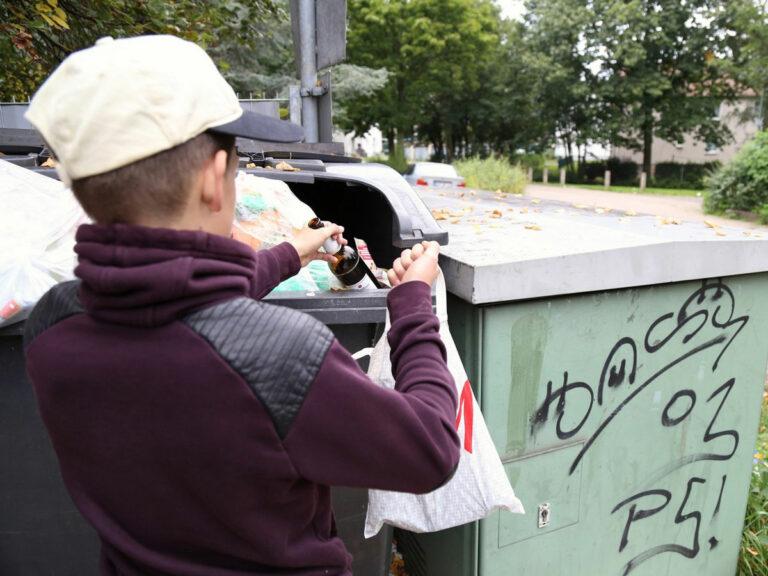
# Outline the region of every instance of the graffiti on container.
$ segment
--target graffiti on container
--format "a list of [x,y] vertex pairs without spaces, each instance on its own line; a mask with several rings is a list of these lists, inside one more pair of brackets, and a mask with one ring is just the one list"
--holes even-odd
[[[705,281],[685,300],[677,311],[663,313],[650,324],[641,343],[630,337],[619,338],[606,357],[596,384],[577,380],[564,370],[560,385],[547,382],[545,398],[532,417],[530,430],[534,435],[548,422],[553,421],[557,439],[566,440],[578,434],[589,421],[595,407],[610,401],[617,404],[592,430],[569,466],[569,475],[575,472],[583,458],[630,404],[641,401],[643,391],[674,367],[710,349],[719,351],[710,369],[715,373],[721,359],[749,320],[748,315],[736,316],[736,299],[731,289],[720,279],[713,281]],[[703,512],[695,509],[690,503],[699,491],[720,491],[711,518],[717,517],[727,480],[727,474],[715,481],[697,476],[690,476],[675,495],[671,490],[654,487],[632,494],[615,505],[610,514],[627,514],[619,546],[619,554],[629,545],[633,526],[666,510],[674,511],[674,526],[685,525],[693,528],[692,540],[684,544],[672,543],[655,546],[634,557],[624,565],[623,576],[650,558],[669,551],[689,558],[695,558],[701,550],[700,533]],[[731,377],[710,394],[703,403],[694,389],[683,387],[675,391],[661,412],[660,426],[673,429],[689,418],[697,404],[710,406],[714,409],[701,440],[702,451],[680,457],[650,474],[645,487],[652,486],[675,470],[698,461],[726,461],[733,457],[739,445],[739,433],[735,430],[725,428],[719,420],[721,411],[737,381]],[[673,340],[679,352],[671,359],[658,354]],[[713,535],[708,541],[709,549],[714,549],[720,541]]]

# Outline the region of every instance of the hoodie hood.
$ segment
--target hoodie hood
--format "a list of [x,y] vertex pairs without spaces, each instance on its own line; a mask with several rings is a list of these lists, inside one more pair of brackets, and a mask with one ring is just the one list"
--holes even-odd
[[81,281],[80,300],[86,311],[98,320],[140,327],[151,327],[169,323],[195,310],[223,300],[248,295],[252,292],[255,270],[255,254],[251,248],[235,240],[203,232],[184,231],[119,224],[105,226],[86,224],[77,230],[75,251],[80,259],[74,273]]

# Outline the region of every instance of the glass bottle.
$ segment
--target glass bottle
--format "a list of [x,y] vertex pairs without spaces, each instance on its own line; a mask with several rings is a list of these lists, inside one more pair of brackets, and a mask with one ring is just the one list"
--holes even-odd
[[[332,238],[328,238],[323,245],[325,252],[335,257],[335,263],[328,263],[329,269],[347,288],[358,290],[373,290],[379,287],[368,267],[353,247],[341,245]],[[318,229],[324,227],[323,221],[318,218],[314,218],[309,223],[309,228]]]

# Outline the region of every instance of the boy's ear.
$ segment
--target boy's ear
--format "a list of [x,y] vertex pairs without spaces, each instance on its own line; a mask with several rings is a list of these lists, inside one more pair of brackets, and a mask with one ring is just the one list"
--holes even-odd
[[228,156],[226,151],[219,149],[203,169],[202,178],[202,200],[208,207],[210,211],[215,213],[221,211],[224,203],[225,192],[225,179],[227,174],[228,162]]

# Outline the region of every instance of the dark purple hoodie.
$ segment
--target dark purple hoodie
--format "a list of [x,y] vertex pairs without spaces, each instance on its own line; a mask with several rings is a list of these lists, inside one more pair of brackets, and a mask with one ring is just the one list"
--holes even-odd
[[26,325],[27,368],[60,464],[63,479],[77,507],[102,538],[101,574],[126,576],[350,575],[350,556],[336,535],[328,486],[366,487],[424,493],[441,485],[457,466],[459,449],[454,427],[457,400],[426,283],[408,282],[392,290],[387,299],[393,325],[389,334],[396,391],[383,389],[371,382],[324,325],[301,313],[259,301],[282,280],[299,271],[297,251],[288,243],[256,253],[236,241],[204,233],[117,225],[107,227],[85,225],[77,233],[78,280],[55,287],[38,304]]

